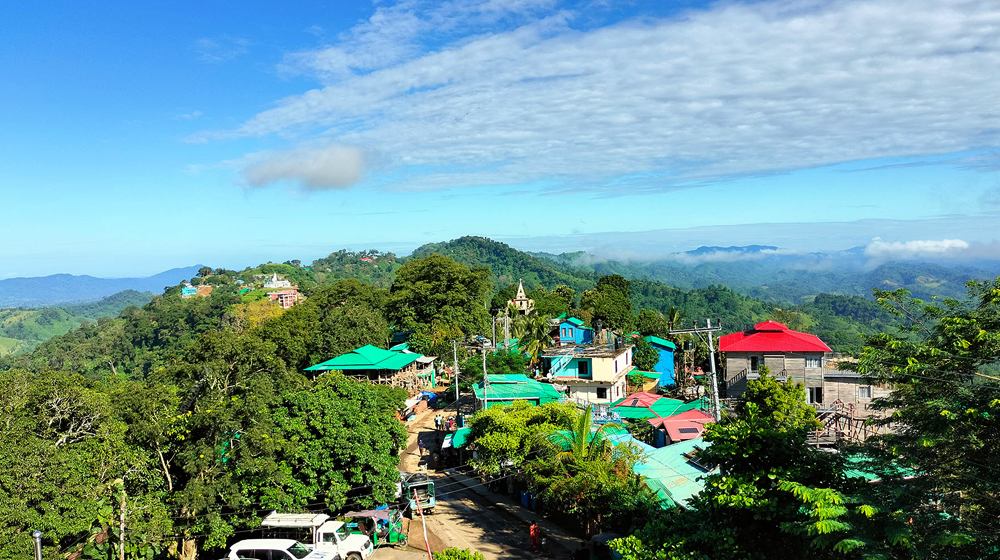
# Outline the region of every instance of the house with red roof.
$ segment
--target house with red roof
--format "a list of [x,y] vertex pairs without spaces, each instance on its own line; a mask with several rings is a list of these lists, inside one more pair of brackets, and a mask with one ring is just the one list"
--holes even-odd
[[755,324],[752,329],[722,336],[719,340],[719,350],[725,355],[725,394],[729,397],[740,397],[745,391],[749,380],[758,378],[762,367],[766,366],[779,381],[791,381],[804,384],[811,404],[822,404],[824,400],[824,360],[832,351],[818,336],[789,329],[786,325],[771,320]]
[[647,420],[655,428],[655,442],[654,447],[660,447],[694,439],[701,437],[705,429],[705,424],[714,422],[714,417],[709,413],[703,410],[695,408],[670,416],[659,418],[651,418]]

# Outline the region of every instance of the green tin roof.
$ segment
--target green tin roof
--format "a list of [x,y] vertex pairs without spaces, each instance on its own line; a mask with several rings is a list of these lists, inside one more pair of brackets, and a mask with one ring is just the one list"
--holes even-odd
[[700,399],[685,403],[684,401],[663,397],[659,399],[649,406],[619,406],[630,398],[626,397],[616,401],[611,404],[614,412],[618,412],[623,419],[631,419],[636,420],[653,418],[658,417],[663,418],[671,416],[694,409],[704,409],[703,403]]
[[421,357],[421,354],[396,352],[379,348],[371,345],[367,345],[353,351],[309,367],[305,371],[348,370],[387,370],[396,371],[402,369],[411,364]]
[[645,336],[645,340],[651,344],[669,348],[673,350],[677,349],[676,345],[672,342],[662,338],[654,336]]
[[551,384],[541,383],[523,375],[512,374],[508,375],[497,375],[498,380],[494,383],[494,376],[490,376],[491,381],[488,395],[484,395],[483,382],[477,383],[473,388],[476,398],[481,400],[486,398],[490,401],[515,400],[539,400],[540,404],[560,399],[561,395]]
[[634,468],[634,472],[644,477],[646,484],[662,498],[664,493],[676,505],[685,506],[688,500],[699,493],[704,487],[704,482],[700,479],[709,473],[695,464],[691,455],[698,447],[703,449],[709,446],[700,438],[681,442],[650,451]]
[[589,327],[586,327],[584,321],[578,318],[574,317],[570,317],[563,322],[568,322],[574,325],[578,328],[586,330],[593,330]]

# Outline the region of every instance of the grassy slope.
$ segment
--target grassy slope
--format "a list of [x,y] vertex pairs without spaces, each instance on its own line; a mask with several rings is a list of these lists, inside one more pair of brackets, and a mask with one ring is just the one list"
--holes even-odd
[[0,310],[0,340],[16,341],[17,345],[10,342],[0,345],[0,354],[29,349],[56,336],[64,334],[75,329],[85,321],[93,322],[102,317],[115,317],[128,306],[140,306],[148,303],[153,294],[126,290],[94,302],[61,308],[53,307],[34,309],[9,308]]

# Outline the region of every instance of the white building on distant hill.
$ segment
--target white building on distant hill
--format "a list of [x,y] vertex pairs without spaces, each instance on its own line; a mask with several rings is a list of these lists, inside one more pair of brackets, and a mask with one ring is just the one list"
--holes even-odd
[[288,280],[284,279],[279,279],[277,273],[274,273],[272,277],[264,283],[264,289],[282,289],[289,288],[293,287],[292,283]]

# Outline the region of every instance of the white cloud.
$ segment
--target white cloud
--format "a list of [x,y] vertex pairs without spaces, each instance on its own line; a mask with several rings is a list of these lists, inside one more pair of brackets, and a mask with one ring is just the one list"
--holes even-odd
[[[201,132],[190,140],[317,132],[339,143],[365,147],[380,154],[381,170],[404,189],[439,189],[464,186],[545,182],[546,188],[602,189],[667,188],[681,183],[883,157],[948,153],[999,144],[1000,116],[994,103],[1000,84],[1000,5],[994,0],[775,1],[746,4],[724,3],[672,19],[634,20],[580,32],[570,27],[577,14],[560,11],[548,2],[453,1],[437,8],[411,0],[376,9],[376,14],[324,49],[290,55],[284,67],[314,74],[327,85],[284,99],[234,130]],[[490,31],[468,36],[477,24]],[[428,51],[432,39],[445,44]]]
[[915,240],[903,242],[886,242],[876,237],[863,251],[866,256],[879,260],[900,260],[920,258],[942,258],[955,257],[960,255],[965,256],[965,250],[970,248],[969,242],[959,239],[927,240]]
[[193,112],[178,115],[177,118],[181,120],[193,120],[198,118],[203,115],[203,111],[197,110],[191,111]]
[[256,188],[287,180],[296,182],[309,189],[340,189],[347,188],[357,183],[363,175],[365,168],[365,158],[361,151],[355,148],[340,146],[331,146],[323,148],[300,148],[292,151],[258,154],[248,159],[241,172],[247,184]]
[[250,41],[246,39],[235,37],[219,37],[215,38],[202,38],[197,40],[192,43],[191,47],[198,55],[199,60],[208,63],[219,63],[226,62],[249,52]]

